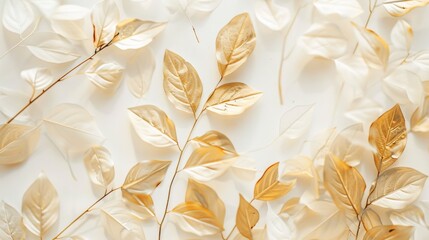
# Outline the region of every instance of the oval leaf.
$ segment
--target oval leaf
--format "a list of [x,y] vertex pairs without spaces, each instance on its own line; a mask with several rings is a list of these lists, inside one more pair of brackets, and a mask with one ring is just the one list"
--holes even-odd
[[272,0],[257,0],[255,7],[255,13],[258,20],[264,25],[270,29],[276,31],[283,29],[286,26],[290,19],[290,13],[289,9],[284,7],[277,4]]
[[115,175],[114,164],[110,157],[110,153],[105,147],[101,146],[92,146],[87,152],[84,158],[84,162],[90,178],[92,182],[96,185],[103,187],[106,189],[113,180]]
[[320,57],[328,59],[335,59],[340,57],[344,55],[347,50],[348,45],[348,41],[340,30],[338,26],[333,23],[314,23],[304,34],[301,38],[302,43],[306,50],[309,55]]
[[132,193],[128,192],[126,189],[122,189],[122,198],[124,201],[127,207],[137,212],[139,217],[144,220],[150,218],[155,217],[154,206],[153,200],[151,196],[146,194]]
[[33,23],[36,19],[36,15],[30,3],[24,0],[6,0],[3,9],[3,16],[2,21],[5,28],[10,31],[15,33],[20,34],[24,33]]
[[112,92],[116,90],[122,80],[122,76],[124,68],[117,64],[112,62],[106,63],[101,60],[97,60],[91,65],[88,68],[85,72],[85,74],[91,81],[95,85],[101,89]]
[[117,205],[119,206],[115,206],[101,210],[102,215],[104,218],[104,228],[108,239],[115,240],[146,240],[144,233],[142,224],[140,219],[136,216],[130,213],[128,209],[121,205]]
[[411,239],[414,233],[414,227],[403,226],[393,225],[387,225],[383,226],[378,226],[371,229],[365,234],[364,239],[365,240],[406,240]]
[[285,195],[292,190],[295,185],[295,180],[288,183],[283,183],[279,182],[278,177],[278,172],[279,162],[278,162],[267,168],[262,177],[256,182],[254,189],[254,198],[258,200],[268,201],[277,199]]
[[203,135],[198,137],[196,137],[192,140],[196,142],[199,146],[204,147],[211,147],[209,146],[217,147],[224,151],[228,153],[235,154],[236,154],[235,148],[234,147],[232,143],[227,136],[217,131],[213,130],[209,131]]
[[45,88],[51,84],[53,80],[52,74],[50,70],[46,68],[30,68],[32,69],[28,69],[21,72],[21,77],[25,80],[36,90],[41,90]]
[[424,6],[428,4],[429,4],[429,1],[425,0],[384,0],[383,5],[383,6],[387,12],[391,15],[395,17],[399,17],[404,15],[406,14],[415,8]]
[[68,62],[73,61],[80,57],[80,55],[74,51],[77,49],[65,38],[59,35],[51,33],[41,33],[38,35],[32,35],[36,40],[31,41],[31,45],[27,45],[27,47],[32,54],[38,58],[46,62],[59,64]]
[[149,48],[144,48],[137,52],[135,56],[131,57],[128,62],[126,67],[127,71],[125,71],[125,78],[129,91],[137,98],[142,98],[149,88],[153,73],[155,69],[156,65],[155,58],[152,52]]
[[18,211],[11,206],[6,203],[2,201],[0,201],[0,239],[7,240],[24,240],[25,238],[25,231],[23,227],[22,218]]
[[0,125],[0,165],[4,165],[15,164],[21,162],[25,160],[30,156],[37,146],[40,136],[40,130],[38,127],[34,127],[16,124],[9,124],[5,125]]
[[252,228],[256,225],[259,220],[259,213],[257,209],[253,207],[250,203],[245,200],[241,194],[240,195],[240,200],[239,205],[236,216],[236,225],[241,235],[242,235],[250,240],[253,240],[252,232]]
[[95,48],[97,49],[101,48],[107,44],[114,36],[116,26],[119,20],[119,10],[116,4],[113,0],[104,0],[106,1],[101,1],[95,4],[92,10],[91,16],[93,31],[93,43]]

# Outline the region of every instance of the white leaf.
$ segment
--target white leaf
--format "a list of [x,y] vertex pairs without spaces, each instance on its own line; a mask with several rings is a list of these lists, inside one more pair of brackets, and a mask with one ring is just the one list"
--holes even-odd
[[114,35],[116,26],[119,21],[120,14],[117,6],[113,0],[105,0],[99,2],[95,4],[92,10],[91,17],[92,22],[93,26],[93,41],[95,48],[101,47],[108,43],[112,39]]
[[383,80],[383,92],[391,98],[396,102],[400,104],[406,104],[410,103],[418,105],[421,101],[424,95],[422,84],[419,76],[414,73],[410,71],[406,70],[397,69]]
[[24,240],[25,238],[25,231],[23,227],[22,218],[21,216],[16,209],[6,203],[2,201],[0,201],[0,239],[7,240]]
[[367,76],[369,71],[368,67],[363,58],[355,55],[347,55],[349,56],[344,56],[340,58],[335,59],[335,66],[340,78],[353,86],[357,87],[357,91],[364,88],[367,82]]
[[66,157],[74,156],[76,154],[81,154],[87,150],[90,146],[99,144],[104,141],[104,137],[100,131],[92,115],[91,115],[82,107],[75,104],[65,103],[56,106],[50,111],[44,119],[44,121],[48,136],[57,147],[64,155]]
[[152,76],[156,66],[155,58],[152,52],[149,48],[144,48],[137,52],[128,62],[127,66],[127,70],[125,73],[125,77],[127,85],[129,90],[134,96],[138,98],[142,98],[147,91],[150,85],[151,79],[152,81]]
[[354,167],[360,164],[363,156],[371,156],[370,146],[368,143],[367,136],[364,132],[363,125],[359,123],[350,126],[341,131],[335,138],[332,144],[331,148],[331,152],[340,159],[341,159],[345,162],[350,166]]
[[21,77],[25,80],[37,90],[41,90],[45,88],[51,84],[53,80],[53,78],[52,74],[50,70],[46,68],[30,68],[32,69],[23,70],[21,73]]
[[119,205],[112,206],[108,208],[100,209],[104,220],[104,228],[108,239],[115,240],[145,240],[145,237],[143,229],[143,224],[139,218],[131,213],[128,209],[121,204]]
[[411,57],[410,56],[408,61],[420,68],[421,70],[425,70],[429,69],[429,51],[424,50],[419,52],[418,52],[412,56]]
[[421,203],[414,204],[403,209],[396,211],[392,212],[390,215],[390,219],[394,225],[412,226],[419,225],[425,227],[429,229],[429,225],[425,217],[425,213],[429,213],[427,211],[428,209],[427,202],[419,202]]
[[382,113],[383,109],[380,105],[371,99],[367,98],[358,98],[354,100],[353,100],[345,114],[346,117],[356,122],[363,123],[368,123],[372,120],[375,119]]
[[56,34],[50,33],[41,33],[35,41],[30,42],[35,45],[27,45],[27,47],[33,55],[42,60],[47,62],[54,63],[64,63],[69,62],[75,60],[81,56],[73,51],[75,50],[72,45],[68,40],[61,36]]
[[267,231],[268,239],[276,239],[289,240],[293,239],[291,227],[287,225],[285,221],[277,214],[273,210],[270,205],[268,205],[267,216]]
[[27,159],[33,152],[37,146],[40,136],[40,131],[39,127],[33,127],[11,123],[6,125],[0,125],[0,165],[4,165],[15,164],[23,161]]
[[26,29],[28,29],[36,19],[36,14],[33,9],[30,3],[24,0],[6,0],[3,11],[3,24],[6,29],[10,31],[15,33],[20,34],[24,33]]
[[288,181],[295,179],[297,177],[301,176],[310,178],[317,177],[317,174],[313,166],[313,160],[306,156],[296,156],[289,160],[285,161],[281,161],[279,166],[280,172],[281,180]]
[[122,79],[123,67],[115,63],[111,62],[106,63],[101,60],[97,60],[85,71],[85,75],[91,80],[91,82],[101,89],[106,91],[113,92],[117,89]]
[[318,56],[329,59],[333,59],[341,57],[347,50],[347,40],[342,33],[339,28],[335,24],[331,23],[314,23],[306,33],[301,37],[301,41],[306,50],[309,55]]
[[77,40],[81,40],[89,38],[87,32],[85,32],[85,28],[83,27],[87,21],[85,21],[89,13],[89,9],[76,5],[61,5],[54,11],[50,17],[52,27],[55,32],[69,39]]
[[409,24],[404,20],[398,20],[394,27],[393,28],[391,34],[391,38],[392,46],[397,49],[400,50],[404,50],[408,52],[410,49],[411,44],[413,37],[413,30]]
[[86,153],[84,157],[84,162],[90,178],[92,182],[96,185],[103,187],[106,189],[113,180],[115,175],[114,164],[110,157],[110,153],[105,147],[101,146],[92,146]]
[[175,13],[179,11],[183,11],[187,14],[186,15],[190,16],[197,13],[207,13],[212,11],[220,4],[221,0],[164,0],[163,2],[164,4],[170,12],[174,14]]
[[363,13],[363,9],[362,8],[357,0],[317,0],[314,4],[314,5],[319,12],[324,15],[330,16],[331,15],[337,15],[341,17],[351,19],[356,17],[362,14]]
[[257,18],[260,22],[271,30],[278,31],[282,29],[286,26],[290,19],[290,10],[273,2],[273,0],[257,0],[255,6],[255,13]]
[[313,119],[314,109],[314,105],[303,105],[294,107],[283,114],[280,121],[280,129],[279,136],[283,137],[287,139],[296,139],[302,136],[309,128],[311,124]]
[[[0,88],[0,111],[5,117],[10,118],[16,114],[20,109],[28,103],[30,96],[18,91],[2,88]],[[24,112],[15,119],[23,122],[27,122],[30,118],[28,112]]]
[[63,1],[61,0],[28,0],[36,6],[45,17],[49,17],[61,3]]

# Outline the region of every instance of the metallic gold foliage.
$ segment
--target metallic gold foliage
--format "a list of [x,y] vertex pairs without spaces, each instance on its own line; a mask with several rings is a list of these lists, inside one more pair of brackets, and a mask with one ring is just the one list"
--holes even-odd
[[386,226],[381,226],[375,227],[369,230],[366,234],[364,238],[364,240],[407,240],[411,239],[414,232],[414,228],[412,227],[406,226],[384,225]]
[[295,180],[291,181],[287,183],[281,183],[278,179],[278,171],[279,163],[277,162],[269,167],[264,173],[262,177],[259,179],[254,188],[254,198],[258,200],[262,200],[267,201],[274,200],[283,196],[292,190],[295,185]]
[[259,220],[259,214],[258,210],[254,207],[247,201],[244,198],[240,193],[240,200],[239,205],[236,216],[236,225],[241,235],[251,240],[253,239],[252,230]]
[[21,162],[25,160],[29,157],[36,147],[40,137],[40,129],[29,126],[17,124],[9,124],[7,125],[0,125],[0,165],[6,165],[13,164]]

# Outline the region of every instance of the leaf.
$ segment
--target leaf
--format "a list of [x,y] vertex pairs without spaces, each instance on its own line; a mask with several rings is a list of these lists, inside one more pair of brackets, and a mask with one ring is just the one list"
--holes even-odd
[[259,213],[257,209],[253,207],[250,203],[245,200],[241,194],[240,195],[240,200],[239,205],[236,216],[236,225],[241,235],[242,235],[250,240],[252,240],[253,239],[251,230],[252,230],[259,220]]
[[314,111],[314,105],[303,105],[301,106],[296,106],[289,110],[284,113],[281,118],[280,123],[280,129],[279,136],[281,136],[291,140],[299,138],[304,135],[307,130],[309,129],[313,119]]
[[[289,225],[277,214],[273,210],[270,205],[268,205],[267,220],[266,219],[267,225],[267,239],[292,239],[293,234],[292,233],[293,231]],[[254,237],[255,239],[259,239],[255,236]]]
[[277,199],[285,195],[292,190],[295,185],[295,180],[287,183],[281,183],[278,179],[278,173],[279,161],[266,169],[262,177],[256,182],[254,189],[254,199],[265,201],[269,201]]
[[187,202],[178,205],[170,212],[171,216],[183,231],[189,232],[201,237],[204,236],[217,234],[223,231],[223,227],[216,217],[212,212],[208,210],[198,203],[192,202]]
[[39,141],[40,135],[40,131],[39,127],[33,127],[24,125],[12,124],[0,125],[0,165],[6,165],[19,163],[27,159],[33,152],[37,146]]
[[256,91],[247,86],[246,84],[237,82],[233,82],[222,85],[216,89],[212,95],[205,104],[204,108],[212,112],[222,115],[237,115],[242,113],[249,107],[256,103],[262,95],[262,92]]
[[138,163],[132,167],[127,176],[122,186],[122,190],[126,190],[130,193],[143,194],[150,195],[157,186],[161,183],[164,178],[169,166],[172,162],[170,161],[152,160],[146,160]]
[[200,13],[207,13],[212,11],[220,4],[221,0],[164,0],[163,2],[169,11],[173,14],[179,11],[184,11],[187,16],[192,16],[193,14]]
[[212,212],[215,216],[221,227],[224,225],[225,213],[225,206],[223,202],[214,190],[208,186],[198,182],[192,179],[188,179],[188,184],[185,198],[185,202],[194,202],[198,203],[203,207]]
[[121,50],[134,49],[142,48],[152,42],[154,38],[162,31],[163,31],[167,23],[161,22],[144,21],[137,19],[125,19],[117,24],[116,29],[112,43]]
[[365,229],[371,229],[378,226],[382,226],[383,224],[381,217],[379,215],[376,210],[373,209],[373,206],[369,206],[362,214],[362,222]]
[[84,158],[84,162],[90,178],[93,183],[106,189],[110,184],[113,180],[115,175],[114,164],[110,156],[110,152],[106,148],[102,146],[97,145],[91,147],[86,153]]
[[422,84],[419,76],[411,71],[406,70],[396,69],[389,75],[383,79],[383,90],[387,96],[388,96],[396,102],[400,104],[408,104],[410,103],[415,104],[419,104],[423,96]]
[[371,229],[365,234],[364,239],[365,240],[400,240],[411,239],[414,233],[414,227],[401,226],[395,225],[384,225],[386,226],[381,226],[375,227]]
[[224,152],[233,154],[237,154],[235,149],[232,143],[229,138],[225,135],[219,132],[214,130],[207,131],[204,135],[193,138],[192,141],[196,142],[200,147],[216,147],[224,151]]
[[177,145],[177,140],[176,131],[174,123],[162,110],[157,107],[153,105],[142,105],[135,107],[129,108],[129,117],[133,125],[135,130],[139,136],[142,140],[157,147],[166,147],[173,146]]
[[424,6],[428,4],[429,4],[429,0],[384,0],[383,5],[383,6],[387,12],[391,15],[395,17],[399,17],[404,15],[406,14],[415,8]]
[[22,219],[22,218],[19,212],[14,208],[6,203],[2,201],[0,201],[0,238],[4,240],[24,240],[25,238],[25,230],[23,226]]
[[42,239],[45,235],[48,230],[57,222],[59,214],[59,201],[57,192],[55,188],[43,172],[38,177],[36,181],[30,186],[24,194],[22,202],[22,206],[23,222],[26,227],[29,231]]
[[429,99],[428,95],[427,90],[429,90],[429,81],[424,81],[422,84],[425,91],[425,97],[422,106],[418,107],[414,112],[411,118],[411,122],[410,123],[411,127],[411,131],[420,133],[424,133],[429,131],[429,111],[428,113],[429,107]]
[[290,10],[285,7],[280,6],[271,0],[257,0],[255,4],[255,13],[257,18],[260,22],[271,30],[278,31],[282,29],[287,25],[290,20]]
[[87,70],[85,71],[85,75],[90,79],[92,83],[101,89],[112,92],[116,90],[118,87],[122,78],[123,73],[124,69],[123,67],[117,64],[112,62],[106,63],[102,60],[96,60],[93,64],[89,66]]
[[132,94],[134,96],[138,98],[142,98],[149,88],[156,65],[155,58],[151,50],[147,48],[143,48],[134,55],[134,56],[130,58],[128,62],[126,67],[127,71],[125,71],[125,78],[128,88]]
[[419,225],[424,227],[429,228],[429,225],[425,218],[425,213],[423,209],[421,209],[426,207],[427,203],[426,202],[421,204],[421,206],[419,206],[420,204],[411,205],[405,208],[398,211],[392,212],[389,217],[392,222],[394,225],[413,226]]
[[[263,228],[255,228],[251,230],[254,239],[261,240],[268,240],[267,233],[267,228],[266,226]],[[249,239],[243,236],[239,233],[235,235],[234,240],[247,240]]]
[[52,29],[57,33],[63,36],[68,39],[77,40],[81,40],[88,39],[89,36],[85,30],[86,17],[88,16],[89,11],[87,8],[76,5],[70,5],[66,4],[58,7],[55,10],[50,16],[50,20]]
[[281,170],[281,179],[284,181],[288,181],[296,179],[298,177],[317,178],[317,173],[315,169],[314,168],[312,159],[306,156],[297,156],[290,159],[286,161],[280,162],[279,167]]
[[199,75],[192,65],[176,53],[166,50],[164,57],[164,68],[163,73],[164,79],[163,83],[164,91],[171,103],[178,109],[182,111],[195,114],[198,108],[201,99],[203,88]]
[[338,26],[332,23],[314,23],[303,35],[301,38],[301,41],[305,49],[309,55],[320,57],[328,59],[334,59],[338,58],[342,56],[346,53],[348,45],[347,40],[340,30]]
[[80,57],[79,53],[74,53],[75,49],[69,41],[63,37],[59,35],[51,33],[39,33],[41,34],[31,36],[35,38],[31,43],[31,45],[27,45],[27,47],[32,54],[36,57],[46,62],[59,64],[68,62],[73,61]]
[[[9,119],[13,117],[20,109],[28,103],[30,96],[29,92],[18,91],[4,88],[0,88],[0,113],[5,117]],[[29,114],[25,111],[16,117],[16,121],[23,122],[27,122],[31,121],[30,114]]]
[[115,240],[145,240],[145,237],[142,223],[140,219],[134,215],[130,213],[128,209],[121,205],[117,205],[106,209],[101,209],[102,216],[104,217],[104,228],[108,239]]
[[33,4],[34,4],[45,17],[49,17],[60,4],[61,2],[58,0],[28,0]]
[[366,185],[364,180],[357,169],[348,165],[337,157],[331,154],[325,159],[324,174],[324,183],[334,202],[340,210],[344,211],[348,220],[354,221],[361,212],[362,210],[361,204]]
[[357,99],[353,100],[345,114],[346,117],[356,122],[365,123],[365,124],[375,118],[381,114],[383,110],[381,106],[376,102],[372,99],[368,98],[355,98]]
[[394,163],[401,155],[405,148],[407,140],[407,133],[405,124],[405,120],[399,105],[396,105],[384,113],[371,124],[369,135],[369,143],[375,147],[377,151],[374,155],[374,161],[378,172],[382,172]]
[[155,217],[154,205],[153,200],[151,196],[146,194],[132,193],[131,193],[124,189],[120,189],[122,190],[122,198],[128,208],[135,211],[142,220]]
[[95,4],[93,8],[91,13],[91,17],[93,32],[93,43],[96,50],[103,47],[114,37],[115,31],[116,26],[119,21],[119,10],[116,4],[113,0],[105,0]]
[[45,88],[51,84],[53,80],[52,72],[49,69],[45,68],[32,68],[25,70],[21,71],[21,78],[22,78],[30,84],[36,90],[41,90]]
[[37,15],[33,9],[32,5],[28,2],[24,0],[6,0],[3,9],[3,19],[2,17],[3,26],[8,30],[14,33],[20,34],[20,35],[24,33],[36,20]]
[[317,0],[314,4],[315,8],[322,14],[327,16],[336,15],[345,18],[352,19],[362,14],[363,10],[361,6],[357,0],[349,0],[345,1],[341,0]]
[[219,71],[222,78],[230,74],[239,68],[245,62],[256,46],[256,37],[253,26],[248,13],[243,13],[236,16],[225,26],[218,33],[216,41],[216,55]]
[[427,176],[411,168],[401,167],[396,168],[392,168],[385,171],[379,176],[377,183],[373,192],[369,197],[369,203],[380,207],[396,209],[401,209],[406,207],[417,199],[423,189]]
[[403,50],[408,52],[410,49],[412,40],[414,35],[412,27],[404,20],[398,20],[392,30],[391,35],[392,46],[397,49],[399,50]]

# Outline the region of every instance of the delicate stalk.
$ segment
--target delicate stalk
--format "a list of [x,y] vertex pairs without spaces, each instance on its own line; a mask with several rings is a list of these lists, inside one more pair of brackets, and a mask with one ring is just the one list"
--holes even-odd
[[[373,5],[371,0],[369,0],[369,14],[364,26],[366,28],[367,28],[371,19],[373,15],[374,10],[378,7],[377,2],[379,0],[375,0],[375,1]],[[354,48],[353,54],[355,54],[359,45],[359,43],[356,43],[356,44]]]
[[192,28],[194,35],[196,39],[197,43],[200,43],[198,35],[194,26],[191,19],[187,13],[185,8],[184,10],[182,7],[182,10],[187,19],[189,23]]
[[[237,227],[236,223],[230,232],[225,240],[227,240],[231,237],[233,232],[234,232]],[[251,199],[250,204],[252,204],[252,203],[255,199],[256,198],[252,198],[252,201]]]

